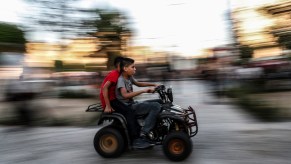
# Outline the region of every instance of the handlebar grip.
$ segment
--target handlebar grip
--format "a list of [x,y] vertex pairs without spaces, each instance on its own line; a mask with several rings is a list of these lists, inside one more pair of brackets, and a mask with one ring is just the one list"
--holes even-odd
[[157,90],[161,90],[165,89],[165,86],[164,85],[160,85],[156,87]]

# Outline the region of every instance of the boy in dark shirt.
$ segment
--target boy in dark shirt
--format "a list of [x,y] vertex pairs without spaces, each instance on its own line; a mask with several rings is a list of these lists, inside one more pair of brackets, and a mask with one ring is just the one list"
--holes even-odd
[[142,140],[137,140],[137,142],[150,142],[147,138],[149,133],[152,128],[154,128],[157,118],[158,115],[161,109],[160,103],[156,102],[146,102],[148,101],[140,102],[135,102],[133,99],[134,97],[139,95],[143,93],[150,93],[154,92],[155,87],[149,87],[145,89],[137,91],[133,91],[133,87],[132,86],[133,84],[140,87],[153,86],[157,86],[156,84],[143,82],[138,82],[138,81],[134,79],[133,74],[134,75],[136,69],[134,64],[134,60],[129,58],[124,58],[121,64],[121,74],[118,80],[116,88],[116,96],[118,100],[129,107],[131,107],[135,114],[136,115],[147,115],[145,119],[145,124],[141,130],[140,136]]
[[146,148],[152,146],[148,143],[144,142],[135,142],[138,138],[138,133],[139,131],[137,121],[135,115],[131,109],[118,100],[117,100],[115,92],[118,78],[120,75],[120,63],[122,62],[123,58],[124,57],[116,57],[114,63],[116,69],[112,71],[106,76],[101,85],[100,92],[100,99],[105,113],[107,113],[116,112],[121,114],[126,118],[127,122],[127,126],[131,140],[133,140],[133,147],[136,148]]

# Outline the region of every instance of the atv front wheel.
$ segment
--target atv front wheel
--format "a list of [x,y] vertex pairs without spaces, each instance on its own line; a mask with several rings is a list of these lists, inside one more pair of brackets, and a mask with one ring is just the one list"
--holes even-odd
[[94,138],[94,147],[97,153],[101,155],[102,157],[109,158],[116,157],[120,156],[123,152],[125,147],[124,140],[121,134],[117,129],[110,127],[105,127],[97,132]]
[[167,156],[170,160],[175,161],[181,161],[185,159],[191,154],[192,150],[192,142],[188,135],[186,133],[182,132],[175,132],[168,134],[163,143],[163,151],[166,157]]

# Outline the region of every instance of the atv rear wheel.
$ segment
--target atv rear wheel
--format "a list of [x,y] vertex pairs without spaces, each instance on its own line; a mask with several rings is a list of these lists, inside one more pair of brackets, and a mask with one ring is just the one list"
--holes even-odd
[[191,154],[192,150],[192,142],[188,135],[186,133],[182,132],[172,132],[174,133],[170,133],[165,139],[163,143],[163,151],[166,156],[171,160],[174,161],[181,161],[185,159]]
[[106,127],[104,128],[103,128],[97,132],[94,138],[94,147],[97,153],[101,155],[102,157],[109,158],[116,157],[120,156],[123,152],[125,147],[124,140],[119,130],[116,129],[111,127]]

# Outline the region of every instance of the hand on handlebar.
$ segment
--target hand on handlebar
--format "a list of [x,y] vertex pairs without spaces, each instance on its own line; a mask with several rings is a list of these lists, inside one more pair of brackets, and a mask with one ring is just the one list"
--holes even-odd
[[155,89],[156,88],[147,88],[143,91],[146,93],[154,93]]
[[160,84],[155,87],[155,91],[161,90],[164,89],[165,86],[162,84]]
[[163,84],[154,84],[154,87],[158,87],[159,86]]

